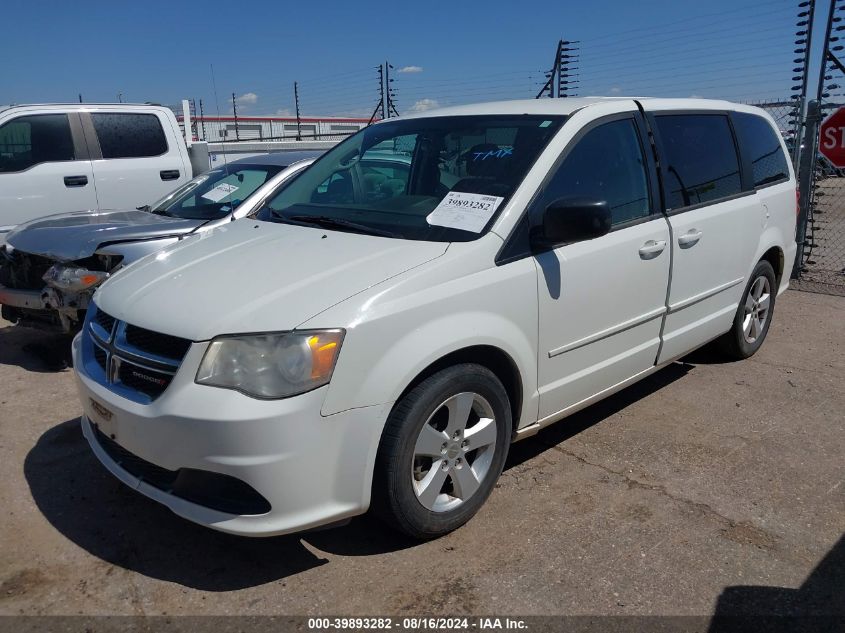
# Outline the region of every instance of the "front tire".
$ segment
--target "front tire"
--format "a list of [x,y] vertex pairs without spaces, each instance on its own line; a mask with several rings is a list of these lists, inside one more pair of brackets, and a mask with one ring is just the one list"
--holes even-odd
[[718,340],[724,353],[730,357],[739,360],[749,358],[760,348],[768,332],[772,320],[777,292],[777,282],[773,266],[767,261],[761,260],[753,271],[734,318],[731,330]]
[[374,507],[378,514],[394,527],[415,538],[428,539],[441,536],[462,526],[479,510],[492,491],[502,471],[511,439],[512,420],[508,395],[499,379],[487,368],[474,364],[461,364],[440,371],[425,379],[399,400],[388,418],[377,456],[374,484]]

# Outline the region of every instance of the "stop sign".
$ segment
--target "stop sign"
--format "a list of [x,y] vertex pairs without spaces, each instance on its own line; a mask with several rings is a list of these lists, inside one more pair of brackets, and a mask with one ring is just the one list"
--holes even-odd
[[845,107],[841,107],[834,112],[822,123],[820,131],[820,144],[819,151],[836,167],[841,168],[845,168]]

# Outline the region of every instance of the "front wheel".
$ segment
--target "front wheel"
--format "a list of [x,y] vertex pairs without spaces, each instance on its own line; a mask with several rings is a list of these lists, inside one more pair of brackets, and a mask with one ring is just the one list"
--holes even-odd
[[502,470],[510,444],[512,424],[509,399],[501,382],[489,369],[475,364],[461,364],[443,370],[427,378],[400,399],[391,413],[383,434],[376,465],[374,492],[374,506],[377,512],[393,526],[413,537],[423,539],[441,536],[463,525],[477,512],[491,492]]
[[761,346],[768,332],[772,319],[777,291],[776,278],[774,270],[768,261],[763,260],[757,263],[736,313],[731,330],[719,340],[720,346],[727,355],[736,359],[745,359],[753,355]]

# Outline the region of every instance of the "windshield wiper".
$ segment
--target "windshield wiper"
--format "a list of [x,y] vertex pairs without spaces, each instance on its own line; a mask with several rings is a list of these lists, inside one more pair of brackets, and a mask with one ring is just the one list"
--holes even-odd
[[328,228],[347,229],[361,233],[394,238],[400,237],[398,234],[385,230],[357,223],[349,220],[322,215],[294,215],[288,216],[272,211],[273,215],[284,221],[289,221],[302,224],[308,224]]

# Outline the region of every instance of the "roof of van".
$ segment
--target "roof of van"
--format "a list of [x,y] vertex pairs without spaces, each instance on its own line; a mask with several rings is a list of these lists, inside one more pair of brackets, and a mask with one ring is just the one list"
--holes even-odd
[[641,101],[646,110],[652,109],[695,109],[740,110],[751,111],[754,107],[722,100],[690,98],[631,97],[602,97],[546,98],[502,101],[451,106],[403,115],[403,118],[434,116],[458,116],[488,114],[526,114],[549,115],[567,115],[586,107],[603,103],[623,101]]

